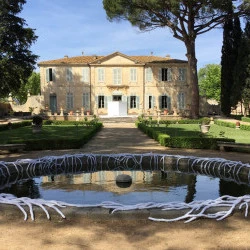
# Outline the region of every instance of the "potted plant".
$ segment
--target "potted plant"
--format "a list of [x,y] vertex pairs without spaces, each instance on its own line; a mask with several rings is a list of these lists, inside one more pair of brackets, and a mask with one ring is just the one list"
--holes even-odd
[[38,115],[34,115],[32,119],[32,125],[33,131],[32,129],[33,133],[35,133],[40,132],[42,128],[43,119],[42,117]]
[[168,113],[168,109],[164,109],[164,115],[167,115]]
[[201,123],[200,128],[202,133],[208,133],[208,132],[210,128],[210,118],[206,117],[203,117],[201,121]]
[[236,129],[240,129],[240,122],[238,121],[236,121]]

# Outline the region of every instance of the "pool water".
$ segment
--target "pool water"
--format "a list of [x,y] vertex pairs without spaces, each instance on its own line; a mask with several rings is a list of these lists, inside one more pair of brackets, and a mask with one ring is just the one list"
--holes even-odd
[[[47,200],[56,200],[74,204],[97,204],[106,201],[111,201],[126,204],[135,204],[149,202],[165,203],[174,201],[185,202],[190,202],[196,200],[200,200],[215,199],[223,195],[241,196],[250,193],[250,187],[247,185],[242,185],[212,177],[172,172],[164,173],[157,171],[150,172],[148,171],[100,171],[92,173],[68,174],[53,176],[42,176],[31,179],[21,180],[4,188],[0,188],[0,192],[13,194],[18,197],[22,197],[39,198]],[[126,188],[121,188],[116,185],[116,177],[122,173],[129,174],[132,178],[132,185]]]

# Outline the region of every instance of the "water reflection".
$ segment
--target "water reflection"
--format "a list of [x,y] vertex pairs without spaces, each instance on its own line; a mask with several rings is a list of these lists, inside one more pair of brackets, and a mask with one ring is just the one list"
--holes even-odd
[[[2,193],[10,193],[18,197],[42,198],[49,200],[58,200],[76,204],[77,203],[81,204],[85,203],[90,204],[95,204],[104,201],[110,201],[119,202],[125,204],[136,204],[142,202],[168,202],[179,201],[188,203],[198,199],[199,200],[214,199],[221,195],[241,196],[250,193],[250,187],[245,185],[239,185],[235,183],[222,180],[215,178],[204,176],[172,172],[150,171],[100,171],[92,173],[70,174],[45,176],[24,180],[20,180],[16,183],[12,184],[7,187],[0,187]],[[120,174],[129,174],[132,178],[132,185],[126,188],[121,188],[116,185],[116,177]]]

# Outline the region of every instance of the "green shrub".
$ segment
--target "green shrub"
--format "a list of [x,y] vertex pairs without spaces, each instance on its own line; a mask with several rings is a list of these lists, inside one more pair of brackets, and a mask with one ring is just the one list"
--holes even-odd
[[224,138],[214,138],[202,136],[192,137],[170,137],[170,136],[166,134],[161,132],[161,131],[151,127],[149,127],[144,123],[139,123],[138,121],[137,126],[138,128],[150,137],[158,141],[162,146],[176,148],[183,148],[210,149],[218,149],[217,142],[218,141],[228,141],[233,142],[236,140]]
[[249,122],[250,124],[250,117],[243,117],[240,119],[244,122]]
[[250,131],[250,125],[242,124],[241,123],[240,128],[241,130],[245,130]]
[[[30,126],[32,121],[30,120],[26,120],[24,121],[13,123],[11,123],[11,129],[16,129],[21,127]],[[1,124],[0,127],[0,131],[8,130],[10,127],[9,123],[7,124]]]
[[38,115],[34,115],[32,118],[32,123],[37,126],[41,126],[43,123],[43,118],[42,117]]
[[214,120],[214,122],[216,125],[228,127],[233,128],[237,127],[236,126],[236,124],[232,122],[228,122],[220,120]]

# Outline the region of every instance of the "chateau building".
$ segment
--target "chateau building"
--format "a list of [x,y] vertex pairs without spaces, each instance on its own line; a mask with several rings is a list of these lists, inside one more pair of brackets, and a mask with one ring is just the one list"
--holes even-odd
[[50,109],[52,113],[60,113],[61,108],[66,112],[81,110],[84,108],[85,112],[89,111],[93,114],[101,115],[118,116],[135,115],[156,110],[166,111],[171,114],[189,114],[191,99],[187,74],[187,61],[175,59],[168,57],[160,57],[152,55],[148,56],[129,56],[118,52],[105,56],[97,56],[99,55],[70,57],[66,56],[61,59],[39,62],[41,81],[41,94],[44,98],[44,108]]

